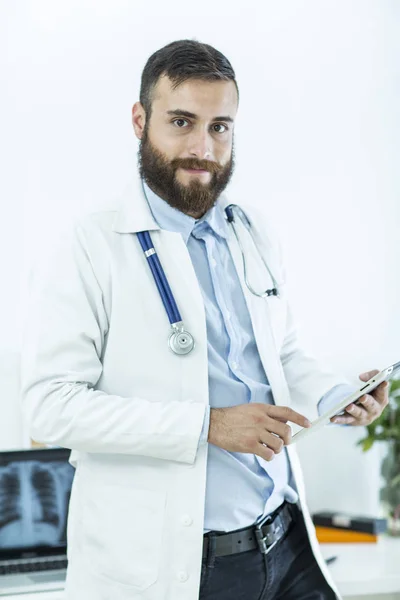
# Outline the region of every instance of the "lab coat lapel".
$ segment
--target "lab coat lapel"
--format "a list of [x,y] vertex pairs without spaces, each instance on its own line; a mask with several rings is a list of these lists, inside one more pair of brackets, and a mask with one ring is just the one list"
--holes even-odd
[[[181,397],[187,401],[203,399],[208,399],[208,366],[206,320],[204,305],[200,286],[185,242],[181,234],[161,229],[153,218],[140,178],[135,178],[127,185],[120,202],[120,208],[116,215],[113,225],[113,230],[122,234],[135,234],[139,231],[150,231],[153,244],[165,273],[182,318],[185,328],[194,338],[195,346],[191,353],[185,356],[175,356],[181,367]],[[165,352],[172,352],[167,346],[168,334],[168,320],[165,314]],[[158,294],[155,282],[152,293]],[[160,311],[166,310],[160,300]],[[163,334],[157,331],[156,335]]]
[[[241,251],[231,226],[230,227],[227,241],[235,266],[252,322],[254,334],[260,357],[273,393],[274,400],[277,405],[290,405],[290,397],[278,351],[276,347],[272,326],[272,317],[270,309],[270,302],[281,302],[282,300],[274,297],[259,298],[250,292],[245,282],[243,264]],[[236,226],[245,255],[248,272],[248,279],[251,285],[261,285],[265,280],[265,266],[262,266],[252,243],[246,243],[246,239],[249,240],[249,234],[244,225],[236,218]],[[271,256],[266,255],[263,247],[264,258],[269,266],[275,264]]]
[[[205,313],[201,290],[185,243],[182,234],[161,229],[154,219],[144,192],[141,180],[135,178],[126,188],[120,202],[120,206],[113,223],[113,230],[122,234],[135,234],[141,231],[150,231],[152,241],[174,296],[184,324],[190,332],[197,330],[202,340],[206,339]],[[156,294],[157,290],[154,284]]]

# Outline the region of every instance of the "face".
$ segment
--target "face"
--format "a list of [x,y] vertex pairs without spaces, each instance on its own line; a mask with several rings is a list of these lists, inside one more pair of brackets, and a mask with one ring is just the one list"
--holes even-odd
[[139,172],[151,189],[175,208],[198,219],[213,206],[231,178],[234,167],[233,127],[237,109],[237,94],[235,84],[231,81],[216,81],[188,80],[173,91],[170,79],[164,76],[160,78],[153,93],[152,110],[150,120],[146,119],[146,113],[139,102],[134,105],[132,111],[132,120],[135,132],[140,141],[139,156]]

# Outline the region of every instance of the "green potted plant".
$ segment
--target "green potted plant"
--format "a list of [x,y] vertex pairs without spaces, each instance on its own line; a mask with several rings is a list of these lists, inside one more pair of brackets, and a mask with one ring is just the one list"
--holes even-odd
[[387,448],[387,452],[382,464],[382,468],[381,473],[384,481],[384,485],[380,491],[380,500],[386,508],[388,515],[388,531],[393,535],[400,535],[400,378],[390,380],[389,395],[389,404],[378,419],[366,427],[366,436],[357,442],[365,453],[372,447],[375,442],[385,442]]

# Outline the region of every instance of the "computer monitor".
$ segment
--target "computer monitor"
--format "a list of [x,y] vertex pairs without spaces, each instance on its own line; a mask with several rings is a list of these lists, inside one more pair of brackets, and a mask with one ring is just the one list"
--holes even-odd
[[66,554],[66,533],[68,509],[72,483],[75,470],[69,462],[70,450],[62,448],[45,448],[32,450],[0,451],[0,561],[16,559]]

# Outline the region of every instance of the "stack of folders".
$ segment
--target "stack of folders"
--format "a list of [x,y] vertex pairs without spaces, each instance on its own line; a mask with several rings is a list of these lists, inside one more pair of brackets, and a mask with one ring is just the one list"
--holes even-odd
[[331,512],[317,512],[312,517],[316,530],[317,538],[320,543],[376,543],[378,540],[378,536],[387,531],[387,519],[381,518],[365,517],[347,514]]

